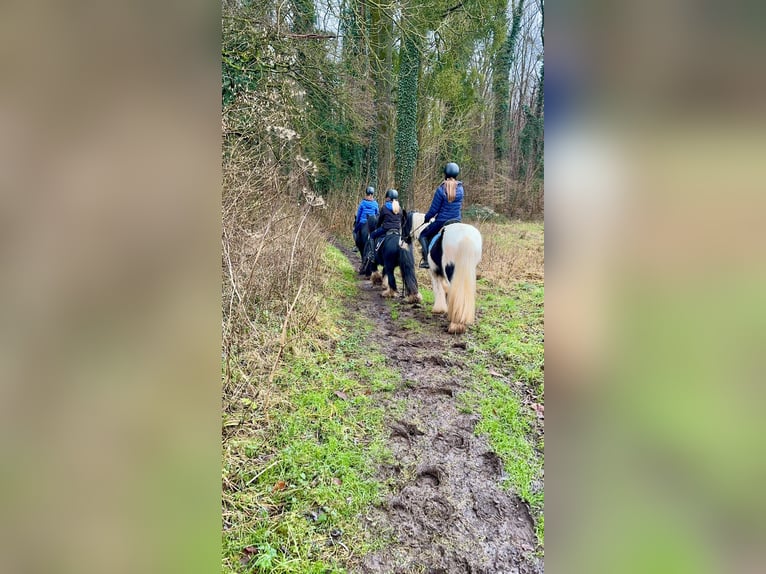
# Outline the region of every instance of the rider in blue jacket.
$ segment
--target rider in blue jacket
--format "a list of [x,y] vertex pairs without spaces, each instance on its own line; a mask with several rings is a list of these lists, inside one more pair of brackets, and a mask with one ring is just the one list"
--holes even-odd
[[355,234],[358,233],[361,228],[367,221],[367,217],[370,215],[378,216],[379,212],[379,208],[377,203],[374,199],[374,187],[367,187],[365,194],[365,198],[359,204],[356,216],[353,230]]
[[433,222],[420,233],[419,240],[421,245],[423,258],[419,267],[429,269],[428,259],[429,245],[434,236],[444,227],[445,223],[451,220],[460,221],[462,216],[461,212],[464,196],[464,190],[462,182],[456,179],[459,174],[459,166],[455,163],[451,162],[446,164],[444,171],[445,179],[437,188],[430,208],[425,215],[425,222],[435,217]]

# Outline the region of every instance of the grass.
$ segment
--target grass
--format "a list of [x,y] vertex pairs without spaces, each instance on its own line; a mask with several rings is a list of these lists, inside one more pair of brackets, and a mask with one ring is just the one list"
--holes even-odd
[[542,398],[544,391],[544,288],[542,284],[528,283],[517,283],[512,287],[503,289],[484,279],[480,279],[477,286],[479,311],[479,317],[472,333],[481,348],[490,353],[495,360],[513,370],[515,379],[531,388],[538,398]]
[[380,486],[375,477],[375,469],[388,458],[383,430],[383,411],[373,393],[395,389],[401,376],[385,367],[385,357],[364,344],[372,324],[356,316],[351,322],[344,315],[344,302],[357,292],[354,270],[340,252],[329,246],[324,254],[330,278],[324,288],[327,297],[313,327],[321,344],[318,351],[304,356],[288,355],[276,374],[267,419],[247,419],[247,411],[258,412],[259,405],[249,398],[242,399],[243,426],[224,442],[224,491],[223,572],[319,573],[340,572],[352,549],[355,554],[368,552],[384,543],[360,528],[357,516],[380,498]]
[[517,221],[508,224],[490,223],[476,224],[483,237],[483,257],[478,269],[479,276],[488,278],[498,285],[518,281],[541,282],[544,278],[544,228],[541,222],[521,222]]

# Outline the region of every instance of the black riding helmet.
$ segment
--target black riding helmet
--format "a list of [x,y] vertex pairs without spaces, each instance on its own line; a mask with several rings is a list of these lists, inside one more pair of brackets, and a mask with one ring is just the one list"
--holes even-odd
[[386,193],[385,197],[394,200],[394,199],[398,199],[398,191],[394,189],[388,189]]
[[458,164],[454,163],[455,162],[451,162],[446,164],[444,168],[444,173],[445,177],[450,178],[456,178],[459,174],[460,170]]
[[374,195],[375,189],[374,191],[374,187],[370,186],[366,188],[365,195]]

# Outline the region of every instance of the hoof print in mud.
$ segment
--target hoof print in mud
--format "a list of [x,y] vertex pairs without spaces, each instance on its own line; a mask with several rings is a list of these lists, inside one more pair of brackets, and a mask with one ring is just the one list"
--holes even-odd
[[439,496],[435,496],[425,500],[422,505],[422,509],[425,520],[424,524],[427,529],[434,531],[443,531],[445,527],[452,522],[455,516],[455,509],[447,500]]
[[415,484],[420,487],[431,487],[435,488],[440,486],[443,481],[444,474],[442,470],[436,467],[428,467],[420,471],[415,481]]
[[419,429],[416,425],[403,421],[397,421],[396,424],[391,425],[392,432],[392,436],[400,436],[410,438],[410,437],[423,436],[424,432]]
[[453,432],[449,432],[447,433],[438,433],[432,441],[432,446],[439,452],[444,454],[452,450],[463,450],[467,449],[470,443],[469,439],[461,434]]
[[494,452],[489,451],[481,455],[483,470],[491,477],[499,477],[502,473],[503,469],[501,460],[499,458]]
[[501,501],[486,493],[478,493],[475,497],[473,507],[476,516],[482,520],[488,522],[496,523],[504,520],[508,513],[506,507]]

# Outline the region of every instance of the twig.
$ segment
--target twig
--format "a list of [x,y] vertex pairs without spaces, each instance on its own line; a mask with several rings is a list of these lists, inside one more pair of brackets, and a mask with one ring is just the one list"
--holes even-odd
[[290,34],[286,34],[283,36],[287,38],[298,39],[335,39],[339,37],[338,35],[320,34],[315,33],[297,34],[292,33]]
[[297,246],[298,239],[300,236],[300,232],[305,221],[310,211],[310,205],[306,210],[301,220],[296,233],[292,248],[288,270],[286,289],[289,289],[291,276],[294,262],[295,258],[295,253]]
[[302,291],[303,283],[301,283],[292,304],[289,308],[282,326],[282,330],[280,338],[280,347],[271,370],[268,380],[268,387],[264,401],[263,408],[266,419],[269,417],[268,408],[272,383],[280,360],[287,342],[287,327],[293,310]]
[[277,459],[268,465],[257,474],[251,479],[247,482],[245,486],[248,486],[257,479],[268,470],[274,466],[279,462],[279,459]]

